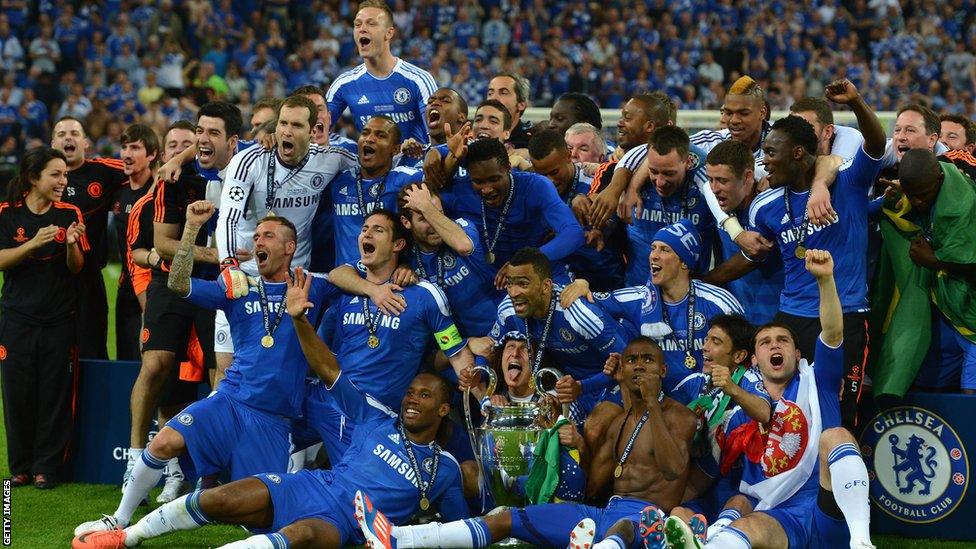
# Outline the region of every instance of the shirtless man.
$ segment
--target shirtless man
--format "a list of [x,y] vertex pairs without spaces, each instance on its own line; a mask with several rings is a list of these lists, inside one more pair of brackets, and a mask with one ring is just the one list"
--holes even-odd
[[664,396],[660,386],[665,367],[662,350],[653,340],[640,336],[631,341],[622,353],[619,382],[627,404],[610,423],[606,438],[597,445],[588,445],[572,424],[560,428],[560,444],[580,448],[583,468],[588,471],[587,492],[590,496],[598,493],[612,480],[612,496],[605,508],[566,503],[535,505],[520,509],[509,509],[493,515],[461,521],[394,528],[365,495],[356,494],[357,517],[371,549],[387,548],[440,547],[481,548],[511,536],[537,546],[587,548],[664,547],[663,514],[679,504],[684,491],[690,463],[690,448],[696,427],[696,415],[678,402]]

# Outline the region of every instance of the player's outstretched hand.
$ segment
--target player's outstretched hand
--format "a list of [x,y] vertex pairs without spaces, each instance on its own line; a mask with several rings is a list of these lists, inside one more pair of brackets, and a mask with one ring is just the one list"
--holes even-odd
[[507,262],[497,271],[494,281],[495,289],[500,290],[505,289],[507,284],[506,280],[507,272],[509,267],[509,263]]
[[834,263],[830,252],[825,250],[811,249],[807,249],[805,256],[805,264],[806,270],[812,274],[815,278],[819,279],[832,276],[834,268]]
[[461,159],[466,155],[467,149],[467,142],[471,133],[472,125],[470,121],[462,126],[457,133],[453,133],[448,123],[444,124],[445,135],[449,153],[451,153],[457,159]]
[[307,275],[301,267],[296,267],[294,274],[294,278],[287,281],[286,304],[286,309],[289,315],[293,318],[299,318],[303,316],[308,309],[315,306],[308,298],[311,286],[312,277]]
[[191,225],[197,227],[201,227],[212,217],[215,212],[215,207],[212,202],[204,200],[199,200],[188,205],[186,209],[186,221],[187,225]]
[[395,283],[388,283],[379,285],[373,285],[369,297],[377,306],[379,310],[385,314],[392,316],[397,316],[404,311],[407,305],[406,301],[402,293],[402,286]]
[[585,297],[591,303],[595,302],[588,283],[585,279],[576,279],[564,288],[560,295],[560,304],[562,308],[567,309],[578,299]]
[[628,189],[623,194],[617,206],[617,214],[620,219],[626,223],[631,224],[635,216],[639,218],[642,214],[643,210],[643,204],[642,200],[637,192],[633,192]]
[[86,228],[84,224],[82,223],[73,222],[68,228],[66,232],[66,245],[72,245],[78,243],[84,233]]
[[832,102],[839,104],[848,104],[857,99],[859,93],[855,85],[849,79],[841,79],[831,82],[825,89],[825,97]]

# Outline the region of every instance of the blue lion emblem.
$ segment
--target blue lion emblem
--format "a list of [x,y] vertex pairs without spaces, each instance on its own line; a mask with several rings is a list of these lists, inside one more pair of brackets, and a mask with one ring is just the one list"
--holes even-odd
[[[904,449],[899,448],[900,438],[895,434],[891,434],[888,438],[891,445],[891,450],[895,458],[895,464],[893,468],[896,484],[901,494],[909,494],[914,491],[916,482],[920,485],[918,495],[929,495],[931,490],[931,480],[936,474],[935,470],[938,464],[934,457],[937,453],[937,449],[926,444],[923,439],[913,434],[909,438]],[[923,458],[923,448],[927,448],[926,454]],[[904,480],[902,477],[901,472],[905,472]]]

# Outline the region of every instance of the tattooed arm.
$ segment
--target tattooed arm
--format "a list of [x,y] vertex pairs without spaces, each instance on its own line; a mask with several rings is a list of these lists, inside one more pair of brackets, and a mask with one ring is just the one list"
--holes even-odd
[[180,243],[171,262],[167,285],[170,290],[181,296],[187,296],[190,292],[190,277],[194,263],[195,242],[200,229],[208,221],[215,211],[213,203],[206,201],[198,201],[186,206],[186,222]]

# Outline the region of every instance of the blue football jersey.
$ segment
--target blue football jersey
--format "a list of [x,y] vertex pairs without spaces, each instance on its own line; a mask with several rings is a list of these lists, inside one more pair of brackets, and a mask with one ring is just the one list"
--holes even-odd
[[[592,287],[604,287],[608,289],[615,289],[622,286],[625,265],[621,251],[613,242],[606,242],[604,248],[599,251],[594,247],[583,245],[568,257],[567,262],[574,278],[582,278],[588,280]],[[571,210],[572,199],[581,194],[586,196],[589,192],[594,178],[586,175],[582,167],[577,164],[574,181],[561,197]],[[590,226],[584,226],[584,230],[591,230]]]
[[[545,351],[557,369],[577,380],[583,380],[602,372],[605,361],[611,352],[622,352],[627,341],[619,324],[610,317],[599,305],[578,300],[565,309],[557,302],[550,329],[545,341]],[[498,346],[504,343],[504,334],[513,331],[528,335],[535,342],[541,341],[547,319],[523,319],[516,315],[509,296],[498,305],[496,322],[489,335]]]
[[348,376],[358,387],[389,407],[397,407],[412,379],[419,371],[422,360],[433,342],[449,356],[453,356],[462,350],[466,344],[455,325],[447,299],[441,289],[425,281],[403,288],[403,295],[408,307],[398,316],[389,316],[378,311],[375,304],[367,300],[369,319],[374,322],[378,346],[372,349],[367,344],[370,334],[366,324],[363,297],[344,295],[335,303],[337,318],[334,334],[320,333],[323,340],[335,342],[334,350],[340,363],[345,366],[343,376]]
[[[420,183],[424,174],[419,170],[406,167],[396,167],[380,178],[359,180],[359,168],[347,170],[337,175],[330,185],[331,200],[333,207],[336,265],[355,264],[360,258],[358,247],[358,235],[361,233],[366,214],[378,207],[387,209],[395,212],[397,197],[401,189],[413,183]],[[360,207],[365,207],[365,213]]]
[[[840,171],[831,190],[831,202],[837,215],[837,221],[821,227],[808,223],[803,244],[805,248],[828,250],[833,256],[835,281],[844,312],[866,311],[868,307],[867,296],[867,267],[868,193],[879,171],[880,161],[869,157],[862,148],[845,168]],[[756,197],[749,209],[749,226],[766,238],[777,243],[784,266],[784,286],[779,309],[785,313],[814,319],[819,313],[819,293],[815,278],[805,270],[805,260],[795,256],[810,191],[795,192],[782,187],[765,191]],[[787,212],[786,200],[789,199],[791,217]]]
[[704,167],[703,156],[691,155],[694,165],[688,170],[683,187],[667,197],[660,196],[654,185],[650,183],[644,185],[640,191],[643,208],[640,216],[634,215],[632,224],[627,227],[630,254],[628,259],[626,279],[629,285],[637,285],[646,284],[650,278],[649,257],[654,235],[662,228],[683,219],[689,219],[696,227],[701,240],[700,257],[697,265],[688,266],[698,273],[703,273],[707,271],[711,262],[711,254],[715,239],[716,222],[709,208],[704,189],[708,187],[708,180]]
[[[421,496],[417,475],[408,456],[398,425],[397,414],[360,389],[343,371],[329,391],[339,409],[357,425],[350,445],[340,461],[330,470],[312,471],[332,487],[327,492],[329,501],[323,502],[322,509],[346,509],[351,507],[357,490],[362,490],[393,524],[404,524],[420,511],[419,504]],[[457,520],[469,517],[468,508],[461,489],[461,472],[459,464],[450,453],[430,445],[411,444],[424,483],[428,483],[427,498],[437,509],[443,520]],[[435,449],[439,450],[438,465],[433,481],[431,481]]]
[[[744,276],[729,282],[725,286],[734,295],[745,310],[745,316],[754,325],[759,326],[771,321],[779,309],[780,296],[783,290],[784,278],[782,259],[778,254],[770,254],[751,271]],[[718,230],[720,240],[722,248],[722,260],[727,261],[732,257],[742,253],[739,247],[725,230]],[[744,220],[747,216],[747,212],[737,211],[738,218]]]
[[[528,246],[536,247],[552,261],[553,279],[566,276],[566,259],[582,245],[584,240],[582,228],[569,208],[560,198],[555,188],[547,178],[537,174],[513,170],[511,174],[514,191],[509,209],[505,217],[501,218],[502,208],[484,206],[481,196],[475,192],[471,184],[461,185],[456,181],[440,194],[445,214],[453,218],[464,218],[474,225],[482,235],[482,243],[486,252],[490,247],[495,256],[494,266],[500,269],[520,248]],[[497,232],[498,236],[495,245],[491,245]]]
[[391,73],[382,79],[372,75],[363,64],[341,74],[330,85],[326,98],[333,123],[337,122],[347,107],[352,114],[357,129],[362,130],[366,122],[374,115],[385,115],[393,119],[400,127],[402,139],[414,138],[423,143],[428,143],[429,139],[424,113],[428,98],[437,89],[437,85],[430,73],[399,58]]
[[690,368],[685,364],[688,341],[688,312],[689,300],[687,295],[678,303],[663,302],[656,291],[646,286],[639,286],[624,288],[608,294],[594,294],[598,302],[613,319],[619,320],[626,331],[628,341],[638,335],[653,335],[647,331],[647,324],[656,322],[650,314],[658,307],[664,306],[668,324],[672,331],[670,335],[655,338],[663,350],[667,369],[662,385],[666,393],[670,393],[678,383],[690,374],[700,372],[703,365],[702,349],[711,318],[720,314],[743,313],[742,307],[732,294],[721,288],[696,280],[692,280],[695,294],[691,355],[695,360],[694,366]]
[[[262,347],[260,340],[267,334],[258,289],[253,287],[246,296],[232,300],[226,297],[225,292],[218,282],[193,278],[191,282],[191,289],[188,299],[195,304],[205,308],[225,311],[235,346],[233,364],[227,369],[225,378],[218,387],[218,391],[247,406],[277,415],[293,418],[300,416],[306,373],[309,367],[303,353],[290,316],[283,310],[280,323],[273,334],[274,344],[269,348]],[[309,299],[315,306],[308,311],[309,321],[315,324],[329,302],[338,297],[339,291],[323,276],[313,275]],[[273,325],[277,314],[284,305],[286,282],[274,283],[264,282],[269,308],[269,322]]]
[[494,280],[497,271],[493,266],[487,263],[486,254],[479,234],[474,225],[460,217],[456,221],[475,245],[473,251],[469,256],[461,256],[443,244],[437,252],[424,252],[415,246],[411,259],[411,266],[417,275],[431,283],[440,286],[447,297],[462,335],[466,337],[482,336],[488,334],[497,317],[497,306],[504,296],[504,292],[495,289]]

